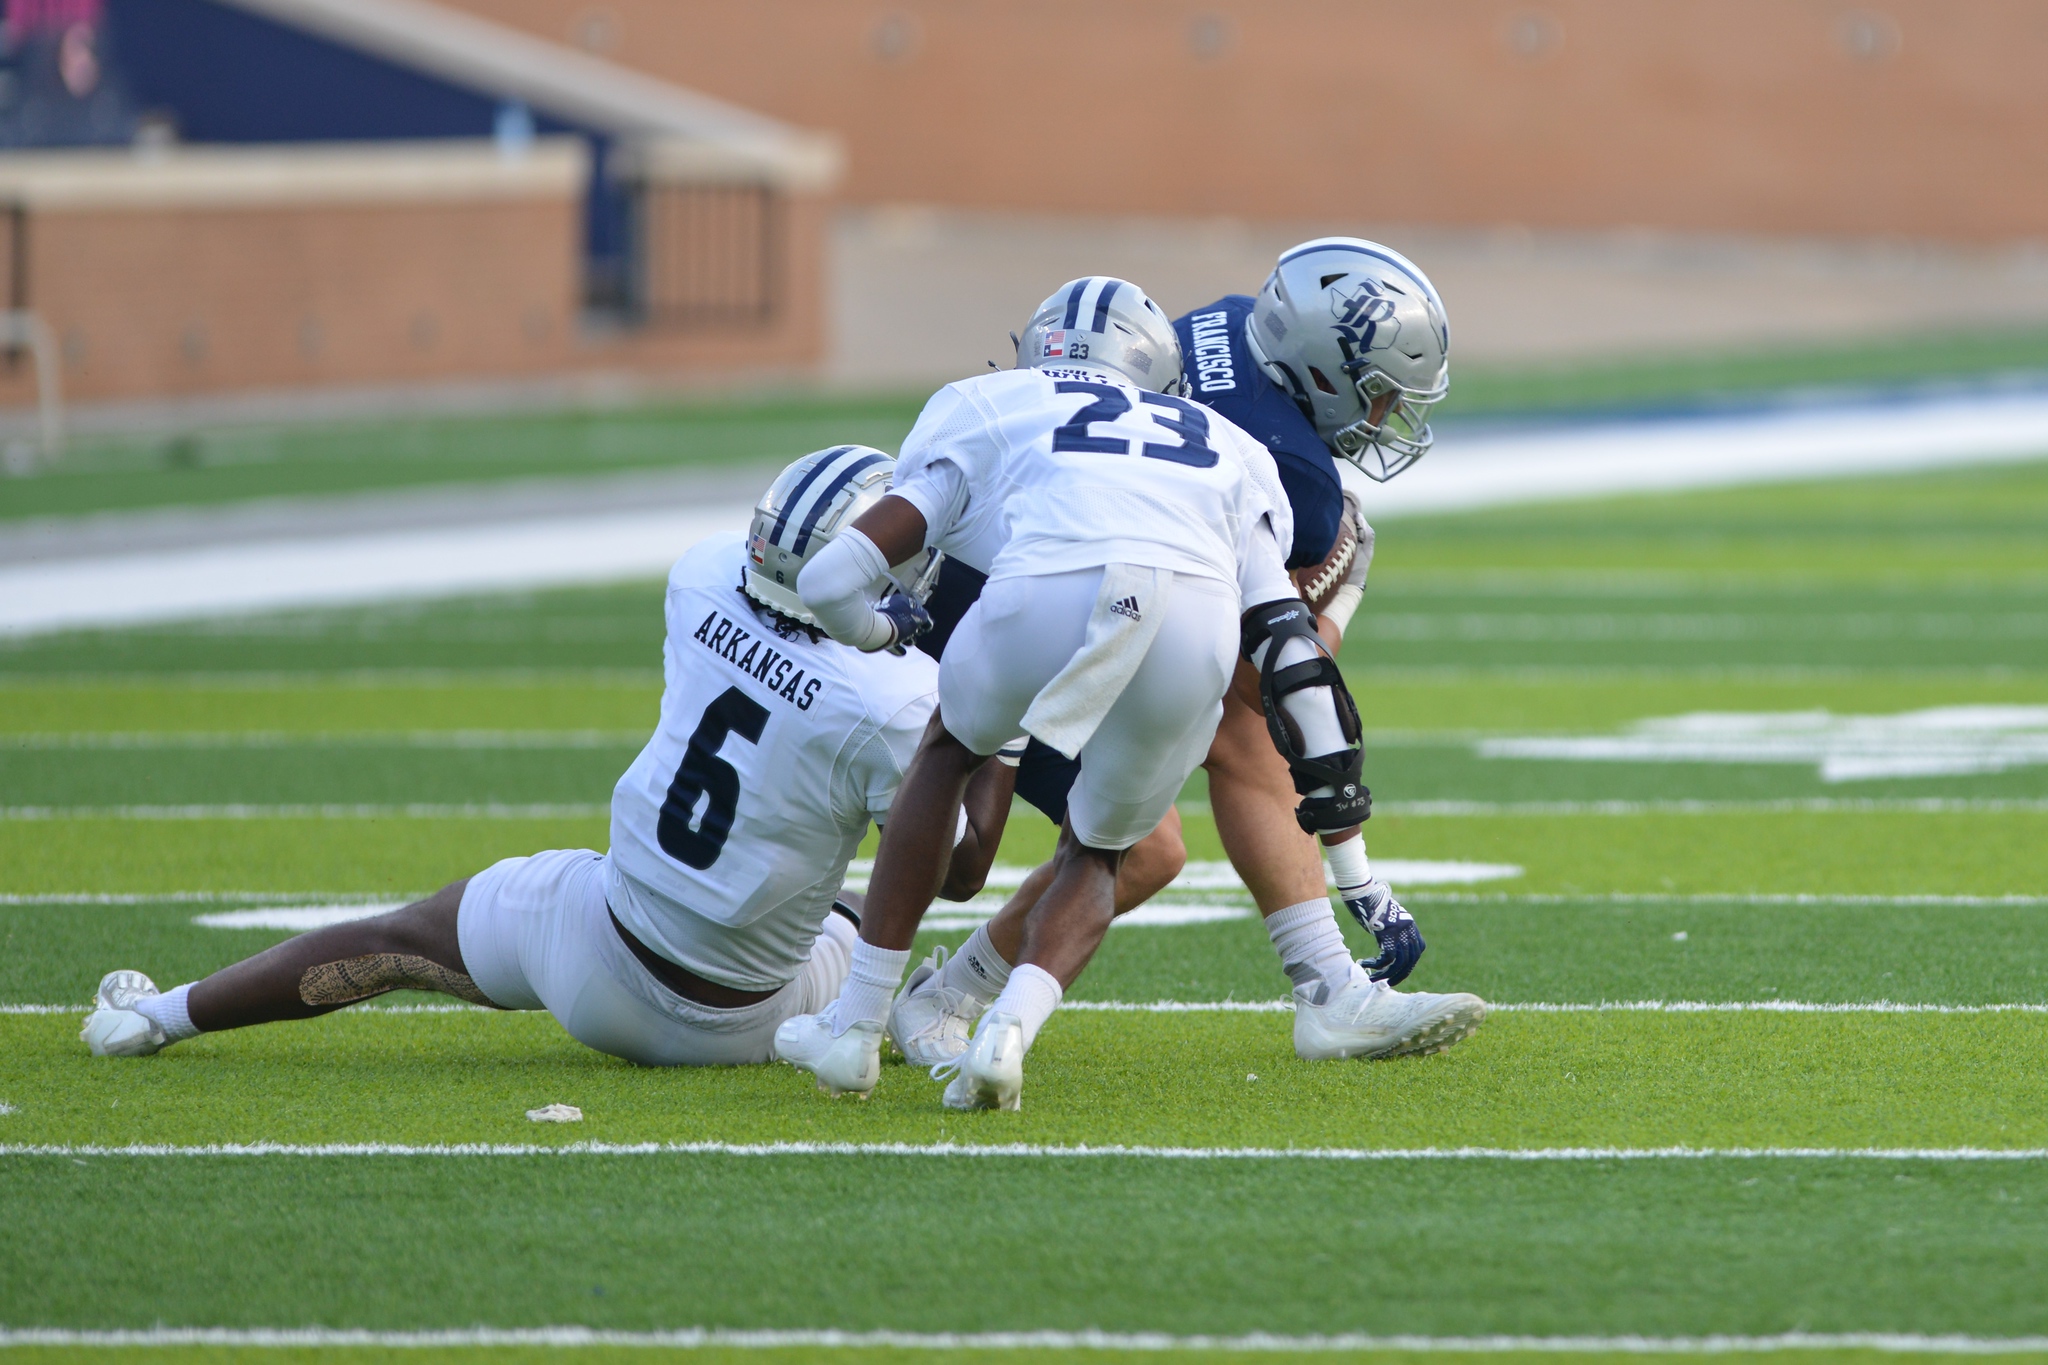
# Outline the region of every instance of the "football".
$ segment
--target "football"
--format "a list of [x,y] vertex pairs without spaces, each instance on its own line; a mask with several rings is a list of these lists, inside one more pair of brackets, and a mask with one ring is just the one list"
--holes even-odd
[[1337,536],[1327,556],[1319,564],[1294,570],[1291,577],[1303,597],[1319,615],[1327,608],[1349,573],[1358,550],[1358,538],[1351,514],[1347,511],[1341,519]]

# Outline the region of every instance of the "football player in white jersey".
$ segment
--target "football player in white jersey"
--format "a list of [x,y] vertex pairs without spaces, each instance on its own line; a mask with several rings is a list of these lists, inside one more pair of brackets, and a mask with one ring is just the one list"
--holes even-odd
[[[1281,562],[1292,533],[1287,502],[1265,449],[1182,396],[1178,343],[1159,308],[1128,282],[1100,277],[1043,304],[1019,350],[1026,367],[951,384],[932,400],[907,446],[899,486],[807,566],[799,585],[804,601],[833,637],[867,650],[901,645],[929,619],[873,600],[872,581],[889,562],[933,548],[989,563],[987,583],[942,656],[940,711],[917,754],[882,842],[847,985],[829,1012],[790,1019],[777,1033],[777,1051],[832,1091],[869,1092],[877,1081],[879,1042],[913,937],[943,867],[943,836],[972,773],[1022,732],[1081,762],[1049,881],[1026,915],[1018,960],[952,1071],[944,1102],[958,1108],[1017,1108],[1024,1053],[1099,944],[1112,916],[1123,853],[1156,829],[1212,740],[1239,652],[1257,667],[1276,742],[1299,779],[1304,829],[1352,828],[1368,811],[1356,714],[1339,673]],[[1333,921],[1333,980],[1356,972]]]
[[[839,991],[854,940],[859,901],[840,884],[870,821],[886,814],[935,705],[938,667],[923,655],[864,654],[825,637],[793,588],[800,568],[885,493],[895,461],[867,447],[839,446],[789,465],[757,506],[750,537],[717,536],[693,548],[672,569],[666,595],[665,682],[658,729],[613,792],[610,854],[567,849],[508,859],[398,911],[308,932],[200,980],[161,994],[142,972],[110,972],[81,1034],[95,1055],[146,1055],[197,1033],[317,1016],[398,989],[431,990],[497,1009],[546,1010],[588,1047],[646,1065],[752,1064],[772,1060],[775,1029],[786,1018],[824,1007]],[[942,869],[947,896],[972,896],[986,875],[1011,804],[1011,770],[992,764],[970,790]],[[919,548],[872,585],[908,605],[928,585],[937,558]]]

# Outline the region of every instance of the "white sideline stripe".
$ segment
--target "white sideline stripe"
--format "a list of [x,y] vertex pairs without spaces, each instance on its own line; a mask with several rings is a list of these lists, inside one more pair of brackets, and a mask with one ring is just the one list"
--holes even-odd
[[[1486,1002],[1490,1013],[1673,1013],[1898,1014],[1963,1015],[2014,1013],[2048,1015],[2048,1003],[2012,1002],[1966,1005],[1884,1001],[1863,1002],[1747,1001],[1682,1001],[1645,1000],[1588,1002]],[[1065,1011],[1116,1013],[1291,1013],[1295,1007],[1290,999],[1253,1001],[1066,1001],[1059,1007]],[[458,1013],[500,1014],[486,1007],[454,1002],[385,1006],[363,1005],[352,1014],[403,1015]],[[76,1004],[0,1004],[0,1016],[75,1014],[91,1010],[91,1002]]]
[[400,908],[405,902],[380,901],[268,907],[201,914],[193,917],[191,922],[196,926],[220,929],[266,929],[302,932],[371,917]]
[[0,806],[0,821],[41,821],[83,819],[157,820],[356,819],[546,819],[601,818],[609,816],[610,803],[330,804],[226,804],[69,806]]
[[2048,813],[2048,798],[1785,798],[1748,800],[1608,800],[1536,802],[1499,802],[1451,800],[1376,803],[1376,813],[1420,818],[1552,815],[1627,816],[1649,814],[1702,815],[1788,813]]
[[752,508],[744,501],[368,534],[303,537],[0,567],[0,637],[84,627],[130,626],[189,618],[562,585],[661,577],[683,553],[704,537],[745,527]]
[[[0,567],[0,636],[319,606],[659,576],[699,539],[746,526],[751,505],[734,501],[460,526],[293,538]],[[1597,422],[1445,435],[1434,457],[1374,493],[1374,515],[1385,517],[1584,497],[1860,475],[2037,459],[2048,450],[2048,393],[2023,388],[1668,419]]]
[[1466,1353],[1584,1353],[1675,1355],[1749,1354],[1793,1350],[1870,1350],[1900,1354],[2015,1354],[2048,1351],[2048,1336],[2002,1337],[1900,1333],[1789,1333],[1759,1336],[1438,1336],[1390,1334],[1182,1334],[1049,1329],[965,1333],[888,1330],[685,1328],[649,1331],[624,1331],[575,1326],[385,1330],[338,1328],[156,1327],[140,1329],[0,1328],[0,1347],[82,1347],[100,1349],[200,1346],[284,1349],[338,1347],[441,1349],[467,1347],[731,1349],[1076,1350],[1135,1353],[1187,1351],[1308,1354],[1375,1351]]
[[1320,1148],[1006,1144],[698,1141],[684,1142],[525,1144],[467,1143],[364,1143],[68,1144],[0,1143],[0,1157],[127,1158],[283,1157],[473,1157],[701,1155],[747,1157],[824,1156],[891,1156],[945,1158],[1229,1160],[1292,1160],[1354,1162],[1413,1160],[1544,1162],[1695,1160],[1817,1160],[1951,1162],[2028,1162],[2048,1160],[2048,1148],[1894,1148],[1784,1147],[1718,1148],[1677,1146],[1654,1148],[1590,1147],[1546,1148]]

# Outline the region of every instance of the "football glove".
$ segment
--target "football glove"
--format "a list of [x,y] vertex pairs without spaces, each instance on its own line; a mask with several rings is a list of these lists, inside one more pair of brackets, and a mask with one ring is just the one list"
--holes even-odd
[[1374,878],[1366,886],[1361,896],[1344,900],[1346,907],[1358,922],[1373,935],[1381,951],[1376,957],[1361,962],[1372,980],[1395,986],[1408,977],[1424,952],[1426,945],[1412,916],[1395,898],[1385,880]]
[[890,653],[902,657],[910,644],[933,628],[933,619],[923,605],[904,592],[898,591],[890,595],[876,607],[877,612],[890,622],[895,637],[886,647]]

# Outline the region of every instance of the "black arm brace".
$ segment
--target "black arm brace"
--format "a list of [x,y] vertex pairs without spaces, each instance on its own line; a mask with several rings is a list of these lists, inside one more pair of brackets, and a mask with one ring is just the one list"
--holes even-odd
[[[1241,654],[1249,663],[1263,643],[1272,642],[1260,667],[1260,696],[1272,741],[1289,766],[1298,793],[1304,797],[1296,812],[1301,828],[1310,833],[1347,829],[1370,818],[1371,792],[1361,781],[1363,757],[1359,716],[1343,676],[1314,625],[1314,614],[1298,597],[1261,604],[1245,612],[1241,620]],[[1281,703],[1294,692],[1316,687],[1330,687],[1347,749],[1319,756],[1307,755],[1302,734]],[[1315,658],[1283,667],[1277,665],[1284,641],[1297,636],[1309,640],[1318,652]],[[1311,797],[1306,794],[1324,786],[1335,788],[1331,796]]]

